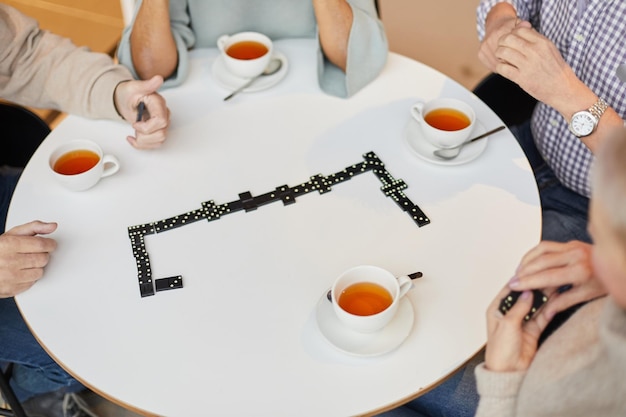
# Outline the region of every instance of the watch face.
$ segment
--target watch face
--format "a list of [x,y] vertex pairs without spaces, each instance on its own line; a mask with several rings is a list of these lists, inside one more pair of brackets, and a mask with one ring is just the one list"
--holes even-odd
[[577,136],[586,136],[592,133],[596,125],[596,119],[588,112],[579,112],[574,115],[571,120],[570,127],[573,133]]

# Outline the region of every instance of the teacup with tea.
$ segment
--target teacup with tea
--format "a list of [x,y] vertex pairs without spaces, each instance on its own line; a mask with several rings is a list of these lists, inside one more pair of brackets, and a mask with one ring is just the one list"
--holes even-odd
[[476,117],[473,108],[465,102],[454,98],[440,98],[425,102],[418,102],[411,107],[411,115],[421,126],[425,139],[437,148],[445,149],[457,147],[467,140],[468,140],[476,122]]
[[346,271],[336,279],[331,289],[331,300],[335,314],[341,322],[351,329],[359,332],[368,333],[380,330],[388,324],[395,316],[401,299],[413,286],[411,279],[407,276],[396,277],[388,271],[380,267],[369,265],[360,265]]
[[70,190],[75,191],[81,191],[86,190],[92,187],[102,178],[112,175],[118,171],[120,166],[118,159],[112,155],[104,154],[99,145],[92,141],[86,140],[73,140],[57,147],[51,154],[49,158],[49,165],[55,178],[64,186]]
[[242,32],[232,35],[224,35],[218,38],[217,45],[226,68],[233,74],[242,78],[252,78],[261,74],[268,65],[272,56],[273,50],[273,44],[270,38],[261,33],[255,32]]

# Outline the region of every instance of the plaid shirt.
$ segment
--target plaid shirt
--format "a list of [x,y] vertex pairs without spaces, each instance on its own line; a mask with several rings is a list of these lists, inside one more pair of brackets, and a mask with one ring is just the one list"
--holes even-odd
[[[530,21],[536,29],[554,43],[567,63],[581,80],[598,96],[603,98],[624,120],[626,114],[626,86],[616,77],[616,70],[619,65],[626,64],[626,0],[506,0],[516,8],[521,19]],[[568,122],[554,109],[541,103],[536,107],[531,120],[532,132],[538,149],[559,180],[566,186],[580,194],[588,197],[590,193],[589,172],[593,158],[592,152],[575,136],[568,130]],[[483,40],[485,33],[485,19],[491,8],[503,0],[481,0],[477,10],[477,20],[479,39]]]

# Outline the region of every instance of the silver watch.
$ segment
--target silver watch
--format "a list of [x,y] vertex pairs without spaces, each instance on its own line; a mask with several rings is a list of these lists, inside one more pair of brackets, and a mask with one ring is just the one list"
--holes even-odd
[[572,133],[579,138],[587,136],[594,132],[602,115],[608,107],[608,105],[601,97],[600,99],[587,110],[580,111],[574,114],[571,119],[569,124],[569,128]]

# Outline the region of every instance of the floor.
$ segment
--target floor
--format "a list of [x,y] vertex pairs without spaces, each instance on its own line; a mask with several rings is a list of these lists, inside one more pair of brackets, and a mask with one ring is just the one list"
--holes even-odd
[[[381,16],[386,29],[391,51],[419,60],[448,75],[470,89],[488,73],[477,59],[478,44],[475,27],[475,10],[478,0],[441,0],[437,2],[417,2],[413,0],[379,0]],[[3,0],[8,4],[37,19],[43,28],[71,38],[78,45],[85,45],[95,51],[113,54],[124,24],[120,0]],[[134,417],[140,415],[126,410],[92,392],[85,399],[100,417]],[[33,109],[54,128],[66,115],[46,109]]]
[[101,417],[137,417],[141,415],[128,410],[112,402],[107,400],[92,392],[84,395],[84,398],[87,402],[94,413]]
[[[100,417],[140,417],[141,415],[125,409],[109,401],[90,391],[81,396],[87,403],[92,411]],[[8,409],[8,406],[0,394],[0,406]]]

